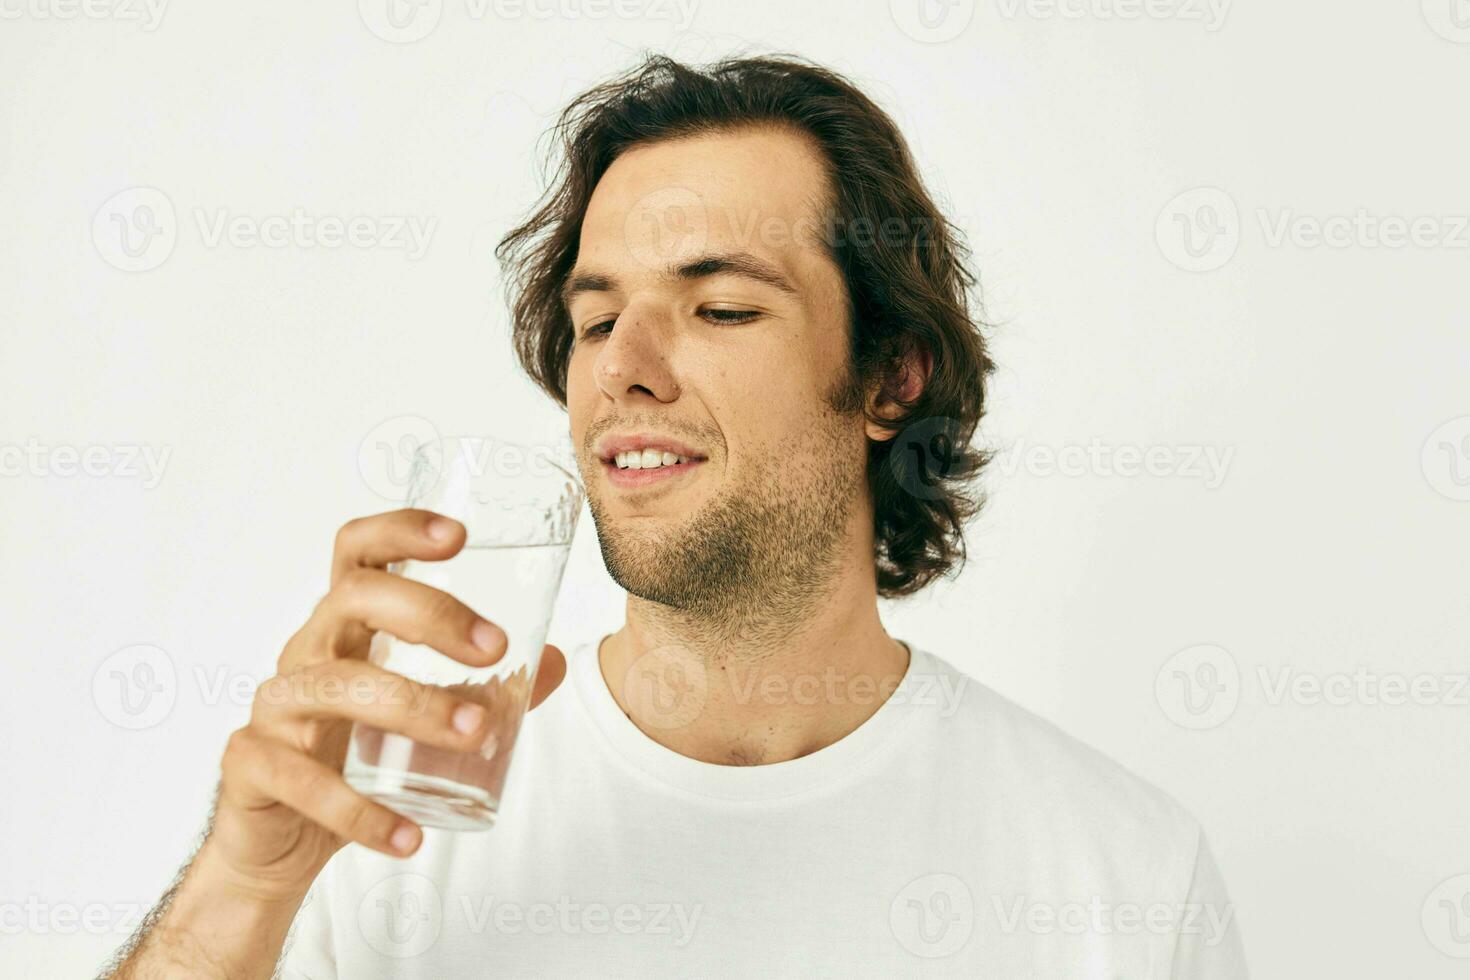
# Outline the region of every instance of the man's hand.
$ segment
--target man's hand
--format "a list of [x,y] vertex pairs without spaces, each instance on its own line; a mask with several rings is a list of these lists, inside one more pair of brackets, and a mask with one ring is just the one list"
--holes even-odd
[[[476,668],[497,663],[508,649],[501,629],[447,593],[387,572],[389,562],[446,560],[460,551],[466,539],[463,524],[424,510],[404,509],[350,521],[337,534],[328,593],[282,650],[275,675],[258,688],[249,723],[231,734],[221,762],[222,778],[210,831],[169,904],[152,935],[144,934],[114,976],[145,976],[197,967],[197,975],[270,976],[290,922],[311,884],[331,856],[351,840],[395,857],[413,853],[423,838],[419,826],[353,790],[341,775],[352,723],[358,720],[448,750],[474,752],[491,727],[485,709],[436,686],[418,683],[368,662],[369,643],[378,629],[406,642],[424,644]],[[542,702],[566,675],[563,652],[547,644],[536,677],[530,706]]]
[[[444,560],[458,553],[466,540],[464,526],[424,510],[403,509],[348,522],[337,533],[330,590],[280,655],[277,675],[259,687],[249,723],[231,734],[222,762],[222,780],[214,824],[207,842],[246,887],[272,898],[303,894],[331,855],[351,840],[397,857],[414,852],[422,838],[419,826],[350,788],[341,775],[351,723],[358,720],[448,750],[475,752],[491,727],[485,709],[433,685],[418,683],[367,662],[369,642],[378,629],[406,642],[424,644],[470,666],[488,666],[506,653],[507,639],[500,628],[444,591],[388,573],[387,564],[405,559]],[[547,645],[530,702],[538,705],[566,675],[562,652]],[[382,696],[361,697],[368,689]]]

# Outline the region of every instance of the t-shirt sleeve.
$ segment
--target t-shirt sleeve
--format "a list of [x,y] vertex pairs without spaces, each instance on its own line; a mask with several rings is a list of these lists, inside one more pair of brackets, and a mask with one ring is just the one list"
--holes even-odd
[[276,976],[281,980],[335,980],[338,976],[332,942],[332,931],[324,871],[313,884],[297,913],[289,930]]
[[1171,980],[1249,980],[1238,922],[1223,879],[1204,835],[1199,832],[1193,875],[1179,922],[1179,929],[1172,962]]

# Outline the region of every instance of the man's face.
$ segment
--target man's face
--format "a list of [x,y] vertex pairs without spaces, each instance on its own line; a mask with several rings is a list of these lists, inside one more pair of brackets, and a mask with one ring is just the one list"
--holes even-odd
[[[600,179],[585,214],[576,266],[569,278],[568,308],[576,338],[567,385],[571,431],[606,565],[615,580],[633,595],[698,614],[793,614],[810,603],[843,560],[854,507],[866,508],[864,420],[850,399],[845,291],[841,274],[824,251],[817,233],[827,185],[816,151],[788,131],[747,131],[651,144],[625,152]],[[705,458],[637,486],[620,485],[600,456],[606,437],[646,433],[671,438]]]

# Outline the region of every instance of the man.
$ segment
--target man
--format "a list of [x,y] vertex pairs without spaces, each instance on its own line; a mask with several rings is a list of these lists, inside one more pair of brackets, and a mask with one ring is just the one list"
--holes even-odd
[[427,512],[404,510],[350,522],[338,535],[330,592],[285,649],[247,724],[229,739],[211,831],[185,874],[144,926],[118,976],[270,976],[293,924],[282,972],[288,977],[963,975],[1006,977],[1245,977],[1231,903],[1197,823],[1171,798],[950,666],[941,656],[887,635],[875,599],[911,594],[963,561],[962,526],[979,505],[972,486],[985,458],[970,446],[991,365],[969,304],[965,251],[922,187],[902,138],[884,113],[841,77],[796,58],[730,59],[703,73],[654,57],[632,73],[579,97],[560,119],[566,163],[544,205],[501,244],[513,276],[515,348],[526,371],[566,409],[604,561],[628,596],[623,628],[562,654],[548,646],[533,700],[565,688],[526,720],[505,805],[488,833],[430,834],[352,791],[339,778],[347,727],[357,718],[456,750],[476,746],[486,720],[440,689],[409,687],[424,706],[325,698],[315,679],[385,679],[363,656],[378,628],[473,664],[493,662],[506,648],[494,614],[383,571],[394,559],[447,559],[463,545],[464,528]]

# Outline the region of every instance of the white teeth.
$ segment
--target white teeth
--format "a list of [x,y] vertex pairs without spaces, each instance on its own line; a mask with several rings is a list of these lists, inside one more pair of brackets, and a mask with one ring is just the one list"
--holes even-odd
[[615,457],[616,466],[623,469],[643,469],[688,462],[688,457],[678,455],[653,449],[617,453]]

